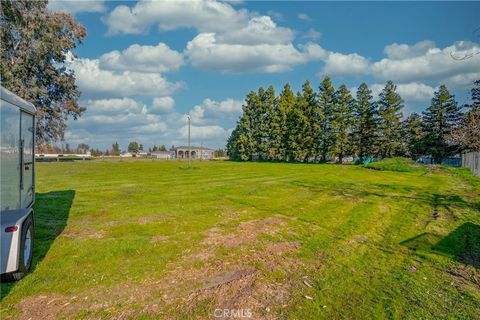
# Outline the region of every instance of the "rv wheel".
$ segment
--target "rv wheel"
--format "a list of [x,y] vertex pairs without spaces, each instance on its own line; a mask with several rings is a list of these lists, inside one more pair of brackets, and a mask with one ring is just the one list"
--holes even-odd
[[2,276],[2,282],[7,282],[20,280],[30,269],[32,263],[33,253],[34,231],[33,220],[33,216],[30,214],[23,223],[21,231],[20,246],[19,259],[18,263],[19,269],[15,272],[4,274]]

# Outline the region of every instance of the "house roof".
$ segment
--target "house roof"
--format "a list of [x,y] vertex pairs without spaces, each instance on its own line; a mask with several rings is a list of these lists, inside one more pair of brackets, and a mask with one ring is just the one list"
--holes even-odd
[[[191,146],[190,145],[190,149],[195,150],[193,149],[200,150],[214,150],[206,147],[201,147]],[[175,147],[174,150],[177,149],[188,149],[189,147],[187,146],[177,146],[179,147]]]

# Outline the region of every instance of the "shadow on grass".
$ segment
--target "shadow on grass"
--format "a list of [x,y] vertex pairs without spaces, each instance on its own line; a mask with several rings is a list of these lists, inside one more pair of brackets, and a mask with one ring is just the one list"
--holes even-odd
[[[64,190],[60,191],[55,191],[44,193],[36,193],[35,198],[34,212],[35,230],[35,234],[33,256],[32,264],[30,272],[34,271],[37,265],[41,262],[48,252],[57,236],[62,232],[66,224],[75,194],[75,190]],[[1,299],[5,298],[17,282],[1,283]]]
[[470,222],[465,222],[445,237],[443,238],[437,235],[429,233],[423,233],[407,240],[401,242],[401,244],[413,250],[431,251],[437,253],[447,256],[461,263],[480,269],[480,226]]

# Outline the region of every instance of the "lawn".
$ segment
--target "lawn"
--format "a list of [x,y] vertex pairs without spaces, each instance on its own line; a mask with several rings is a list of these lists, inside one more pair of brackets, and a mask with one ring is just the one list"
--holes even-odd
[[480,319],[480,180],[464,169],[420,168],[407,172],[376,170],[354,165],[258,163],[245,163],[222,161],[194,162],[189,170],[183,162],[147,161],[85,161],[37,164],[36,235],[33,271],[18,283],[2,285],[1,318],[132,319],[213,318],[226,312],[239,317],[258,319],[437,319],[441,318]]

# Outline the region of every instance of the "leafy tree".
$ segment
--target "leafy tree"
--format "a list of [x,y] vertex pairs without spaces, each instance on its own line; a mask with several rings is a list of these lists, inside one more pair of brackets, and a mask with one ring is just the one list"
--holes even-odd
[[462,151],[480,151],[480,80],[475,80],[474,86],[471,90],[471,95],[472,103],[463,106],[469,110],[462,118],[458,127],[454,128],[452,132],[451,139],[461,147]]
[[165,146],[166,145],[161,145],[158,149],[158,151],[167,151],[167,150]]
[[315,128],[317,135],[317,141],[319,145],[321,160],[324,163],[327,159],[327,155],[334,143],[334,137],[332,127],[333,114],[336,106],[335,91],[334,87],[332,85],[330,77],[326,76],[321,83],[319,87],[318,101],[316,115],[318,118],[318,123]]
[[81,93],[75,84],[75,74],[66,68],[65,63],[68,55],[77,45],[81,43],[87,34],[85,28],[80,24],[69,14],[49,12],[47,8],[47,1],[41,0],[34,1],[24,0],[11,1],[2,0],[0,8],[1,12],[0,25],[0,39],[1,47],[0,72],[3,86],[35,105],[37,109],[37,145],[47,144],[63,138],[66,125],[66,120],[70,117],[77,119],[86,109],[79,106],[77,101]]
[[452,139],[456,144],[460,145],[461,150],[466,152],[475,151],[480,151],[480,107],[477,106],[468,111],[463,117],[460,122],[459,126],[453,129],[452,134]]
[[66,143],[65,148],[65,153],[69,154],[70,152],[71,154],[71,150],[70,147],[68,143]]
[[139,151],[144,151],[144,149],[143,144],[139,144]]
[[458,150],[457,146],[448,143],[447,139],[448,139],[453,129],[458,123],[461,116],[460,110],[454,96],[450,94],[450,93],[445,85],[441,85],[438,91],[434,93],[434,96],[431,101],[431,105],[423,113],[423,129],[425,133],[425,137],[424,141],[426,148],[425,150],[426,154],[431,155],[436,163],[440,163],[442,158],[452,155]]
[[134,153],[138,153],[140,149],[140,148],[139,144],[135,141],[134,142],[130,142],[128,145],[128,149],[127,147],[128,152]]
[[350,138],[353,122],[353,114],[354,100],[347,87],[343,83],[335,94],[335,99],[336,103],[332,115],[332,123],[331,127],[333,139],[333,144],[331,148],[332,153],[338,157],[338,162],[342,163],[345,155],[351,148],[351,143]]
[[90,150],[90,146],[89,145],[84,143],[80,143],[77,148],[77,152],[80,153],[86,154],[85,153]]
[[225,157],[226,154],[224,149],[218,149],[214,151],[214,157],[220,158]]
[[376,105],[372,101],[372,94],[366,83],[362,83],[357,90],[357,97],[354,106],[354,110],[355,120],[353,133],[356,152],[362,162],[367,157],[374,155],[376,147],[375,148],[377,125],[376,117],[377,115]]
[[272,131],[271,138],[271,144],[270,146],[272,155],[272,159],[280,161],[287,161],[292,156],[289,151],[288,144],[289,134],[290,134],[288,126],[288,116],[296,102],[295,96],[291,89],[289,84],[287,83],[284,87],[277,100],[274,112],[271,130]]
[[116,156],[120,155],[120,148],[118,142],[114,142],[116,143],[112,144],[112,155]]
[[400,153],[401,145],[401,122],[400,120],[403,116],[401,111],[404,106],[404,102],[400,96],[396,91],[396,86],[392,81],[388,81],[380,94],[380,98],[377,103],[379,108],[379,152],[382,157],[392,157]]
[[423,152],[423,140],[422,119],[420,115],[414,112],[402,122],[402,138],[404,146],[402,148],[405,152],[407,156],[413,159],[417,159]]

